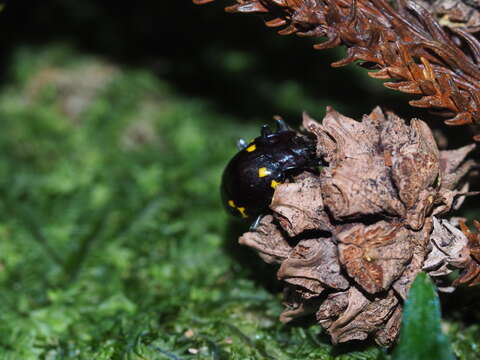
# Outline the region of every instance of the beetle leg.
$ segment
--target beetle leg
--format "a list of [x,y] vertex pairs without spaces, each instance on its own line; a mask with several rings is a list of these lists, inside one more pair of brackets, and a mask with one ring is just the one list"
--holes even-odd
[[289,128],[287,124],[283,118],[277,115],[278,116],[274,116],[274,119],[276,123],[277,128],[276,130],[277,134],[278,132],[289,131]]
[[249,231],[256,231],[257,228],[260,223],[260,222],[263,217],[263,215],[258,215],[254,222],[250,225]]
[[271,129],[269,125],[263,125],[261,128],[261,136],[265,138],[266,137],[271,134],[272,134],[272,133]]
[[247,147],[247,143],[245,139],[241,138],[237,141],[236,145],[238,149],[238,150],[242,150]]

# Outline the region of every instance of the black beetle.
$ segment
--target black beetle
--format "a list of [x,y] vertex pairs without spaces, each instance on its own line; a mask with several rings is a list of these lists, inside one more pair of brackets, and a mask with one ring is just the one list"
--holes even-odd
[[314,142],[308,137],[299,135],[290,129],[282,119],[276,118],[277,128],[273,133],[267,124],[261,128],[261,135],[248,144],[241,138],[237,144],[240,150],[230,161],[224,170],[221,187],[222,200],[227,211],[232,214],[244,218],[253,218],[266,212],[271,201],[276,186],[291,176],[303,170],[309,169],[314,170],[317,163]]

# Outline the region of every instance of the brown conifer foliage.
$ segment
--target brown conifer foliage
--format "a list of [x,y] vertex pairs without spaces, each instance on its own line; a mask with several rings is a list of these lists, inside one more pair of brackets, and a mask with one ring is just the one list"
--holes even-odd
[[464,269],[460,276],[454,283],[454,285],[465,284],[471,286],[480,284],[480,221],[474,221],[473,224],[477,232],[472,232],[466,225],[464,221],[460,221],[460,227],[463,232],[468,238],[468,248],[471,256],[467,265]]
[[[480,52],[480,41],[471,33],[477,28],[478,11],[474,9],[463,13],[465,23],[459,22],[458,6],[447,11],[441,5],[446,2],[432,4],[428,1],[418,2],[403,0],[396,0],[394,6],[383,0],[237,0],[236,4],[225,8],[229,12],[263,14],[267,27],[280,27],[279,34],[284,35],[294,34],[318,38],[326,36],[326,40],[314,46],[318,50],[344,45],[348,48],[346,58],[333,63],[333,67],[343,66],[354,62],[359,62],[370,70],[369,75],[375,78],[386,80],[385,87],[420,96],[419,100],[410,100],[411,105],[435,110],[450,118],[445,121],[448,125],[480,124],[480,74],[479,70]],[[198,4],[210,3],[214,0],[192,0]],[[476,135],[475,140],[480,141],[480,135]],[[452,23],[450,19],[457,19],[457,23]],[[439,20],[447,25],[441,27]]]

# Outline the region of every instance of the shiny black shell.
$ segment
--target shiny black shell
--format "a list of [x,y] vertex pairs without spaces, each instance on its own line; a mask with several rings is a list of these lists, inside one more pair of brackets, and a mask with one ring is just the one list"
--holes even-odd
[[296,132],[288,130],[283,130],[272,133],[263,133],[248,144],[233,157],[224,170],[221,188],[222,200],[227,211],[233,215],[244,218],[257,216],[265,212],[270,204],[276,185],[284,182],[287,177],[301,170],[313,167],[315,163],[315,149],[312,141],[304,136],[298,136]]

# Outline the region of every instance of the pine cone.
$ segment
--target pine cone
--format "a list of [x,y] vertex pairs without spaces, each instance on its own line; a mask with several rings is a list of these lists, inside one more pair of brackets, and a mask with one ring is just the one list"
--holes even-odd
[[473,240],[446,220],[437,218],[461,204],[465,196],[475,194],[469,192],[466,176],[475,163],[464,159],[475,146],[471,145],[456,150],[439,151],[430,129],[423,121],[414,118],[409,125],[395,115],[377,108],[359,122],[344,116],[329,108],[321,125],[305,114],[303,124],[305,130],[317,138],[317,154],[326,164],[319,173],[305,172],[286,183],[277,186],[270,207],[272,214],[265,216],[255,230],[244,234],[239,243],[253,247],[266,263],[279,264],[278,278],[285,283],[284,297],[286,308],[280,318],[284,323],[301,316],[314,316],[330,335],[334,343],[365,339],[371,335],[379,345],[388,346],[395,341],[399,329],[403,303],[416,274],[424,269],[437,281],[440,290],[451,291],[452,287],[445,283],[445,277],[454,269],[465,269],[474,264],[478,270],[474,276],[478,281],[480,270],[477,254],[469,251]]

